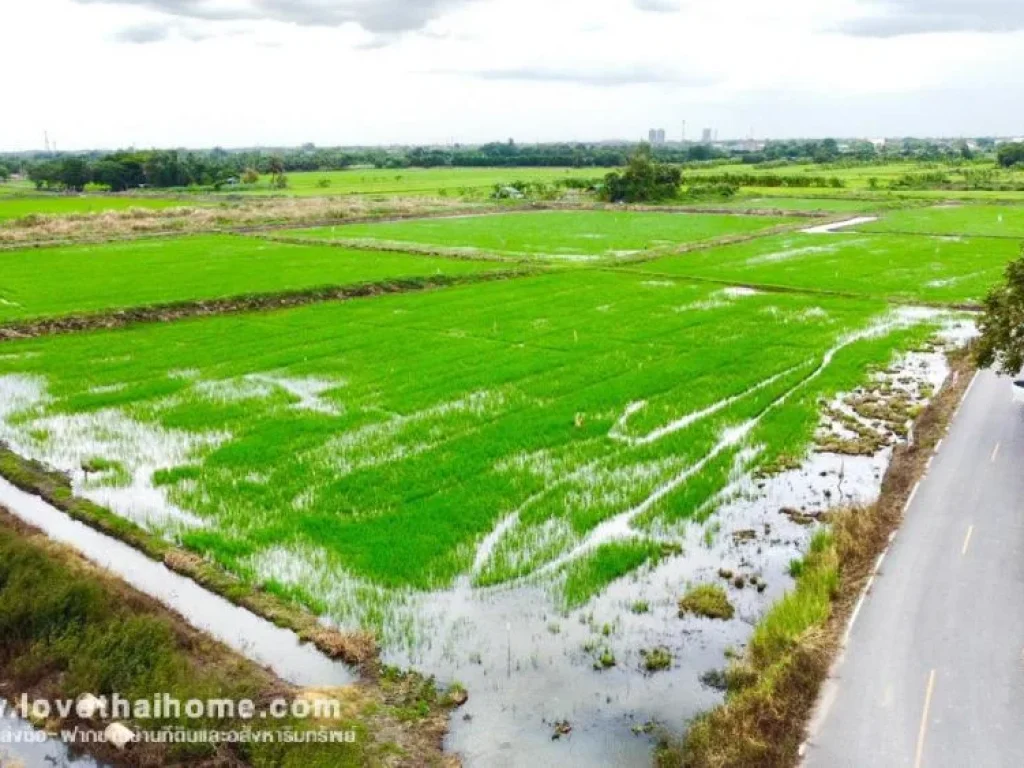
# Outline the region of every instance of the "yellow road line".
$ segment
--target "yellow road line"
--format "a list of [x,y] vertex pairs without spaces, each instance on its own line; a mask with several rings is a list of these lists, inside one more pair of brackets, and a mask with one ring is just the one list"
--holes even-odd
[[993,464],[996,460],[999,454],[1001,446],[1001,443],[997,443],[992,453],[991,457],[991,461]]
[[973,525],[970,525],[967,531],[962,550],[962,555],[966,555],[973,531]]
[[935,669],[930,672],[925,698],[917,742],[916,755],[914,764],[915,768],[919,768],[922,764],[924,744],[927,730],[928,718],[935,681]]

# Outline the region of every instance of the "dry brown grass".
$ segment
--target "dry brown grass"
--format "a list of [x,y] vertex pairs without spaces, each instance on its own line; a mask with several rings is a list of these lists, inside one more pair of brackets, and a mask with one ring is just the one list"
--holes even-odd
[[160,209],[135,208],[91,214],[51,215],[32,215],[0,225],[0,245],[17,246],[53,243],[90,242],[167,234],[207,232],[273,225],[291,226],[428,215],[485,210],[494,206],[484,203],[469,203],[456,199],[426,197],[375,199],[360,196],[332,198],[276,198],[226,202],[205,206],[188,206]]

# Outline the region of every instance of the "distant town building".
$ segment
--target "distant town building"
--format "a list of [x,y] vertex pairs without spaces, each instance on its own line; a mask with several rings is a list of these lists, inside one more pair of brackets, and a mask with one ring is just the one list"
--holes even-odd
[[708,144],[712,143],[712,128],[704,128],[702,132],[702,140],[701,140],[703,144]]
[[664,145],[666,140],[666,133],[664,129],[649,129],[649,143],[652,145]]
[[884,149],[887,143],[886,138],[878,138],[874,139],[869,139],[869,142],[874,146],[876,150]]

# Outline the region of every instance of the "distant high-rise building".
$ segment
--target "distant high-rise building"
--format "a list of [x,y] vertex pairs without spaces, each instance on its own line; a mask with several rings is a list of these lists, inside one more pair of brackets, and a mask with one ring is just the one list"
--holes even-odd
[[664,129],[649,129],[649,143],[653,145],[661,145],[665,144],[666,138],[666,133]]
[[704,128],[702,132],[702,143],[706,144],[710,144],[712,141],[712,128]]

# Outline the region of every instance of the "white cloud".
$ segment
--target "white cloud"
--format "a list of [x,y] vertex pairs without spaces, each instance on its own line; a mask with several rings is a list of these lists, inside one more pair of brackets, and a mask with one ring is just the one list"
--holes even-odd
[[672,13],[681,10],[681,4],[679,0],[633,0],[635,7],[643,11],[662,13]]
[[[884,135],[1017,133],[1024,118],[1024,87],[1015,75],[1024,69],[1024,32],[995,33],[1017,25],[1016,5],[994,0],[779,0],[770,4],[754,0],[301,0],[34,0],[30,3],[0,3],[0,29],[47,29],[48,56],[40,57],[32,34],[5,36],[5,60],[32,61],[32,76],[5,80],[5,103],[18,105],[0,120],[0,149],[37,148],[46,129],[62,149],[129,146],[222,146],[474,142],[514,137],[517,141],[635,139],[660,126],[676,137],[686,119],[691,137],[707,125],[724,136]],[[920,19],[916,29],[941,27],[958,35],[954,46],[947,35],[869,33],[866,20],[891,20],[903,14]],[[128,99],[97,99],[97,89],[131,95]]]
[[1024,4],[1019,0],[878,0],[866,8],[867,14],[844,22],[838,29],[849,34],[881,38],[928,33],[998,32],[1010,32],[1024,30]]
[[75,0],[84,4],[115,4],[138,7],[182,18],[210,21],[244,21],[267,20],[287,22],[307,26],[333,27],[353,22],[374,33],[393,33],[419,29],[449,8],[472,0]]

